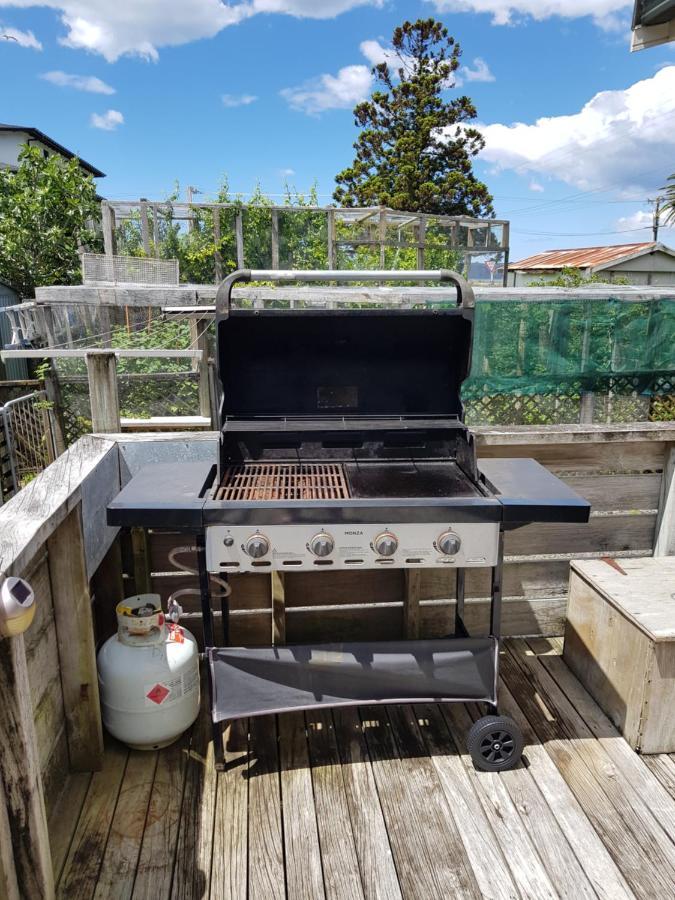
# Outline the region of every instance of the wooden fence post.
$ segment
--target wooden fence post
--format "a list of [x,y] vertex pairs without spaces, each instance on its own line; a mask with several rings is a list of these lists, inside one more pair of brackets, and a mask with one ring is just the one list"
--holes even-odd
[[107,203],[103,202],[101,206],[102,218],[102,227],[104,247],[104,252],[106,256],[113,256],[115,252],[114,237],[114,213],[112,209]]
[[667,444],[666,449],[659,505],[656,524],[654,550],[653,556],[657,557],[675,555],[675,444]]
[[199,373],[198,392],[200,416],[212,419],[212,408],[210,392],[209,357],[210,342],[208,333],[210,320],[190,318],[190,332],[191,346],[201,351],[202,355],[195,363],[195,370]]
[[109,351],[90,351],[86,355],[91,407],[92,433],[118,433],[121,429],[118,391],[117,382],[117,368],[115,352]]
[[150,237],[148,213],[148,206],[146,198],[141,198],[140,205],[141,236],[144,253],[149,257],[151,248],[150,245]]
[[503,286],[506,287],[508,282],[508,270],[510,251],[510,224],[506,221],[502,227],[502,244],[504,253],[503,270]]
[[52,405],[55,450],[57,456],[61,455],[66,450],[65,430],[65,426],[63,414],[63,403],[57,376],[53,361],[51,361],[49,368],[45,373],[44,378],[44,386],[48,402]]
[[213,211],[213,224],[214,248],[214,257],[215,279],[216,284],[220,284],[223,277],[223,272],[221,248],[220,207],[216,207]]
[[48,560],[59,656],[70,764],[74,771],[98,771],[103,765],[103,742],[91,601],[86,570],[84,542],[81,518],[81,507],[77,505],[47,541]]
[[332,270],[336,268],[335,262],[336,258],[335,249],[336,251],[335,242],[336,238],[335,231],[335,213],[333,209],[329,209],[326,214],[327,216],[327,253],[328,269]]
[[155,258],[160,258],[160,229],[158,209],[156,205],[152,205],[151,209],[152,213],[152,220],[154,252],[153,254]]
[[417,268],[423,270],[425,266],[426,225],[426,219],[423,215],[419,217],[418,234],[417,261]]
[[241,210],[236,213],[235,222],[236,257],[237,259],[237,268],[244,268],[244,251],[243,228],[243,214]]
[[0,833],[0,839],[7,823],[13,847],[13,872],[10,866],[9,855],[5,847],[0,852],[0,874],[11,887],[16,882],[22,898],[54,898],[54,885],[50,847],[38,754],[23,634],[12,638],[0,639],[0,683],[2,687],[2,700],[0,704],[0,776],[4,790],[6,813]]
[[272,269],[279,270],[279,229],[278,210],[274,209],[271,212],[271,251]]

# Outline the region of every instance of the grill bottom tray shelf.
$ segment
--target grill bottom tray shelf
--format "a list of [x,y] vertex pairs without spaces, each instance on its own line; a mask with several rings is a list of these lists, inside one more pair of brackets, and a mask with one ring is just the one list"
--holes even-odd
[[251,716],[322,707],[349,706],[378,703],[453,701],[496,702],[496,675],[498,644],[494,637],[281,646],[264,648],[209,648],[208,654],[213,686],[213,722],[219,722]]

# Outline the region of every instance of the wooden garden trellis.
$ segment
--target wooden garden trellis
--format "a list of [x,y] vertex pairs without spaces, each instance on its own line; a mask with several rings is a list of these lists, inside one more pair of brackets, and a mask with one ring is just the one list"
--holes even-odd
[[209,211],[213,226],[215,283],[220,283],[225,273],[221,249],[224,236],[222,214],[228,211],[233,213],[231,228],[234,240],[237,269],[252,265],[245,255],[245,218],[248,211],[270,212],[269,241],[270,267],[274,269],[292,267],[279,259],[284,215],[322,214],[326,220],[326,269],[340,269],[340,249],[350,247],[368,247],[378,252],[377,268],[386,268],[385,257],[388,248],[415,250],[417,269],[431,268],[424,256],[427,249],[455,251],[461,252],[468,270],[474,257],[493,255],[491,281],[495,273],[500,270],[496,283],[506,285],[509,256],[509,221],[500,219],[482,219],[466,216],[446,216],[394,210],[386,207],[338,208],[330,206],[252,205],[238,203],[162,202],[142,199],[138,201],[102,200],[102,225],[105,255],[112,258],[116,252],[115,229],[121,222],[134,218],[139,220],[142,247],[146,257],[159,258],[160,242],[160,217],[173,221],[186,221],[191,228],[199,211]]

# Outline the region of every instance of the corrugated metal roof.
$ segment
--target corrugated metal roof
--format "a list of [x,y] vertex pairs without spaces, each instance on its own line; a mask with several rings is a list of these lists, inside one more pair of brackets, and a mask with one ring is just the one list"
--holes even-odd
[[[519,270],[558,269],[563,267],[586,268],[592,268],[638,255],[649,252],[655,248],[662,249],[662,245],[652,242],[597,247],[549,250],[510,264],[509,271]],[[667,253],[669,248],[663,248]]]

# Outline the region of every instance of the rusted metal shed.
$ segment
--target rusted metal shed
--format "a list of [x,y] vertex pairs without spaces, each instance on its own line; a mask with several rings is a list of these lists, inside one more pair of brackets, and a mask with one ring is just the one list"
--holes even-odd
[[609,282],[626,278],[630,284],[655,286],[675,284],[675,251],[662,243],[653,241],[636,243],[595,247],[548,250],[512,263],[508,267],[508,286],[527,286],[534,280],[546,280],[556,278],[565,267],[579,269],[584,276],[601,275]]

